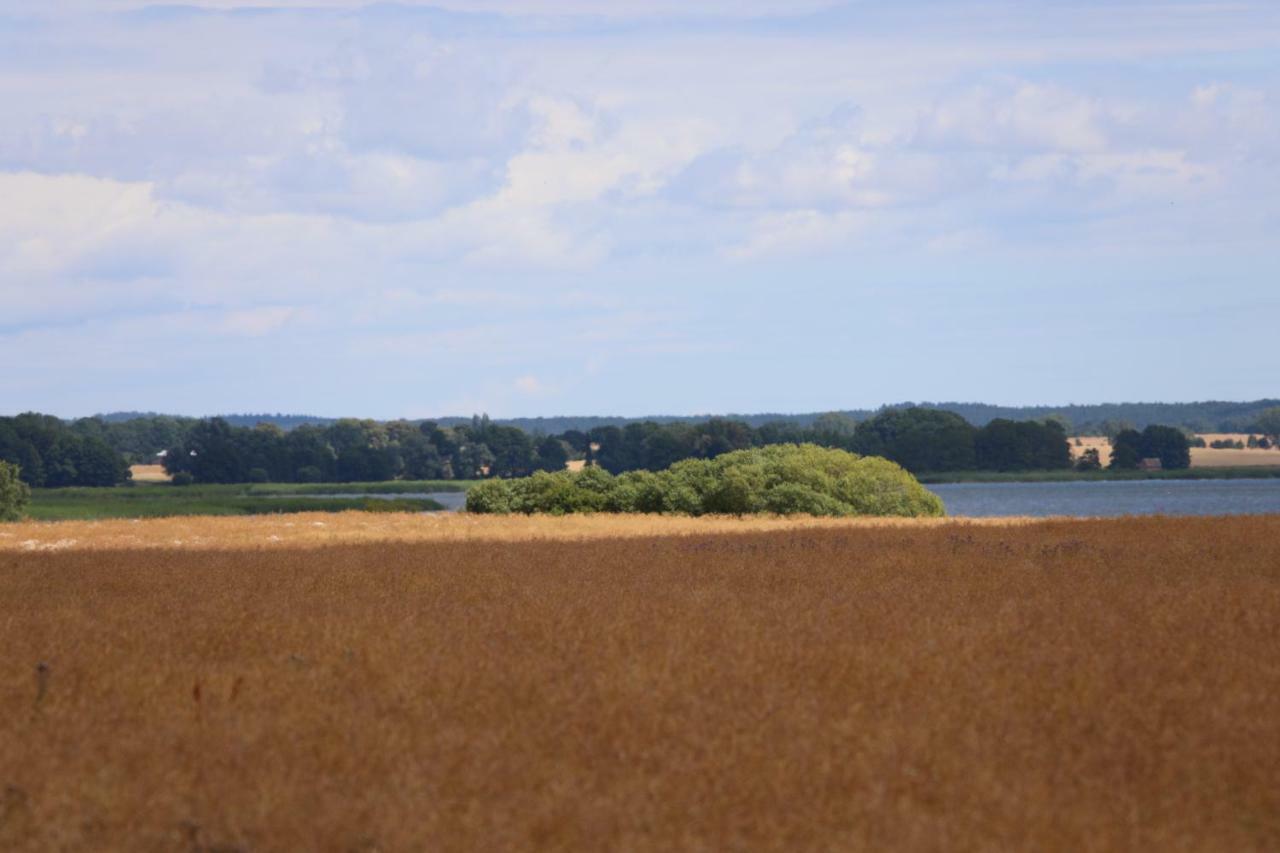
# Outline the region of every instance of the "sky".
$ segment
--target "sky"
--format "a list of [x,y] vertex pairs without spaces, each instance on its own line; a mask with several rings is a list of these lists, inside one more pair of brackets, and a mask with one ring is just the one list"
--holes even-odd
[[837,2],[822,0],[444,0],[374,4],[345,0],[224,0],[160,5],[137,0],[0,0],[0,414],[34,410],[70,417],[127,409],[176,413],[287,412],[384,418],[455,415],[666,414],[826,411],[914,400],[1040,404],[1258,398],[1280,394],[1275,352],[1280,319],[1280,5],[1271,0],[1064,0]]

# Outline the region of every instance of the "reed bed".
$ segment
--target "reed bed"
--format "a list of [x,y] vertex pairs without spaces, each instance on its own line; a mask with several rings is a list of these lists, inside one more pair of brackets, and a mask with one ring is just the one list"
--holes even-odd
[[[8,526],[0,566],[0,850],[927,849],[1277,849],[1280,837],[1280,517],[1160,518],[992,524],[925,522],[871,524],[704,520],[363,518],[287,518]],[[346,527],[344,539],[311,524]]]
[[155,550],[181,549],[268,548],[282,549],[365,543],[398,544],[485,541],[521,542],[547,540],[562,541],[751,533],[772,531],[847,530],[875,527],[926,527],[938,525],[1010,525],[1034,522],[1032,518],[936,519],[779,517],[775,516],[723,517],[593,514],[562,516],[491,516],[460,513],[315,513],[238,517],[184,516],[149,519],[114,519],[94,521],[29,522],[0,526],[0,552],[119,548]]

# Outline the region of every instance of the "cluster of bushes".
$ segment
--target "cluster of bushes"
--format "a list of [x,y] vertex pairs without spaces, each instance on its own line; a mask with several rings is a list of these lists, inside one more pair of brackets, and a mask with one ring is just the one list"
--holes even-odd
[[[1245,449],[1246,445],[1243,440],[1217,439],[1208,443],[1208,447],[1215,449]],[[1252,446],[1256,446],[1256,440],[1255,438]],[[1204,446],[1202,438],[1200,446]],[[1250,436],[1251,440],[1254,437]]]
[[129,467],[125,459],[94,431],[94,422],[79,421],[69,424],[53,416],[28,413],[12,417],[0,417],[0,460],[20,468],[22,481],[32,487],[113,486],[127,481],[130,476]]
[[683,460],[660,472],[632,471],[615,476],[600,468],[589,467],[577,472],[536,473],[530,477],[513,480],[492,480],[476,485],[468,492],[466,508],[472,513],[538,513],[561,514],[590,512],[663,513],[692,515],[773,513],[830,516],[942,516],[943,503],[897,464],[881,458],[863,457],[844,451],[808,444],[791,444],[728,452],[711,459]]

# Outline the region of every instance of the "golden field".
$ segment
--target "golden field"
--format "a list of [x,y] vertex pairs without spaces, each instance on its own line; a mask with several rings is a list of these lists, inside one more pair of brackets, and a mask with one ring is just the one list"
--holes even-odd
[[[1280,450],[1249,448],[1239,450],[1233,449],[1206,448],[1191,448],[1192,467],[1233,467],[1256,466],[1280,466]],[[1106,436],[1085,436],[1080,438],[1081,445],[1077,447],[1075,438],[1070,439],[1071,451],[1074,459],[1078,459],[1090,448],[1098,450],[1104,468],[1109,464],[1111,448]],[[1205,434],[1201,436],[1207,443],[1216,440],[1225,439],[1245,441],[1249,438],[1248,434]]]
[[924,849],[1277,849],[1280,834],[1280,517],[1167,518],[975,524],[961,521],[875,523],[587,518],[467,520],[356,515],[5,525],[0,565],[0,850]]
[[168,482],[173,478],[167,473],[162,465],[134,465],[130,467],[131,480],[135,482]]

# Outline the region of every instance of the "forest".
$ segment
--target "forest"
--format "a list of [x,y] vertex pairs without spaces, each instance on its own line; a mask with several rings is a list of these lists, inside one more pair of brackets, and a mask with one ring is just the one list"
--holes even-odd
[[739,421],[718,418],[696,423],[643,422],[540,436],[478,416],[466,423],[445,428],[434,422],[339,420],[328,426],[302,426],[287,432],[275,426],[235,427],[218,418],[197,422],[163,455],[165,468],[178,479],[204,483],[267,482],[365,482],[395,479],[438,480],[524,477],[537,471],[556,472],[574,458],[615,475],[631,471],[659,471],[685,459],[712,459],[729,452],[773,445],[806,443],[890,459],[913,473],[977,469],[1008,471],[1067,468],[1072,464],[1066,433],[1059,422],[1019,422],[998,420],[978,429],[956,414],[926,409],[888,410],[860,423],[839,414],[823,416],[808,426],[774,422],[756,428]]
[[[303,483],[510,478],[563,470],[572,459],[615,475],[631,471],[660,471],[685,459],[712,459],[728,452],[785,444],[813,444],[891,460],[914,474],[972,471],[1054,471],[1074,467],[1068,437],[1072,430],[1067,418],[1055,415],[1038,420],[994,418],[979,426],[959,413],[925,406],[885,409],[861,419],[833,411],[807,420],[772,420],[757,425],[733,418],[669,421],[648,420],[539,434],[483,415],[466,420],[427,421],[352,419],[323,420],[298,416],[291,430],[265,419],[253,425],[218,417],[203,419],[148,415],[121,420],[99,417],[67,421],[34,412],[0,419],[0,459],[19,466],[22,480],[32,487],[109,486],[128,481],[130,465],[162,463],[177,483]],[[1110,419],[1094,428],[1109,437],[1117,451],[1113,459],[1086,458],[1084,465],[1133,469],[1144,458],[1160,458],[1165,469],[1189,465],[1187,428]],[[1242,428],[1268,435],[1280,431],[1276,407],[1255,414]]]

